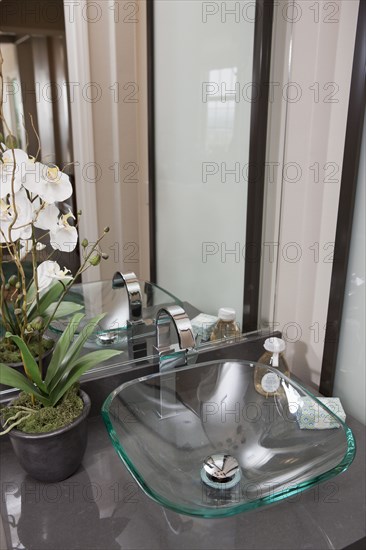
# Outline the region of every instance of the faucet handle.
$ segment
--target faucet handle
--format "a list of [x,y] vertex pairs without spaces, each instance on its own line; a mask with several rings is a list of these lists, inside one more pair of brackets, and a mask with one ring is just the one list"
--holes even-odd
[[112,288],[126,288],[128,298],[129,306],[129,318],[127,321],[132,324],[142,322],[142,297],[140,285],[136,275],[134,272],[129,272],[124,274],[118,271],[113,275],[112,284]]

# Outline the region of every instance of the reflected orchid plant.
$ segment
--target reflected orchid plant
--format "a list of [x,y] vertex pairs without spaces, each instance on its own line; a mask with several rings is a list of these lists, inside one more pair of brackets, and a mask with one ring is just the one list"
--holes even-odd
[[[68,291],[78,276],[91,266],[99,264],[101,259],[107,256],[100,251],[99,242],[109,229],[105,228],[103,234],[94,245],[88,248],[88,242],[85,238],[82,243],[83,262],[74,277],[68,269],[62,267],[51,258],[56,251],[71,252],[76,248],[78,241],[77,221],[70,208],[65,215],[59,209],[60,204],[71,197],[73,191],[69,177],[56,166],[48,166],[39,162],[22,150],[8,145],[15,142],[14,136],[8,136],[4,143],[0,143],[0,198],[1,314],[0,321],[6,331],[24,338],[43,334],[53,319],[75,313],[81,306],[72,302],[62,303]],[[31,281],[26,281],[23,262],[28,255],[32,258],[33,276]],[[52,251],[42,263],[38,262],[39,251],[45,249],[44,241],[48,234]],[[7,262],[15,264],[17,273],[6,280],[4,268]]]
[[[78,241],[78,223],[81,212],[75,217],[68,205],[62,209],[62,203],[72,197],[73,189],[68,175],[54,165],[48,165],[38,161],[39,150],[35,157],[17,147],[16,140],[3,117],[2,102],[0,100],[0,118],[7,137],[0,136],[0,275],[1,279],[0,314],[0,322],[3,332],[18,336],[27,343],[33,338],[40,341],[53,319],[74,314],[82,307],[78,304],[64,300],[75,280],[89,267],[98,265],[102,259],[109,257],[100,250],[100,242],[110,228],[106,228],[93,246],[85,238],[81,243],[82,259],[80,267],[74,275],[67,269],[59,265],[53,258],[56,251],[71,252],[76,248]],[[32,273],[31,281],[26,280],[24,261],[31,257]],[[45,239],[49,241],[50,251],[40,264],[39,253],[46,248]],[[6,279],[6,263],[15,265],[15,274]],[[0,52],[0,79],[2,85],[2,60]]]

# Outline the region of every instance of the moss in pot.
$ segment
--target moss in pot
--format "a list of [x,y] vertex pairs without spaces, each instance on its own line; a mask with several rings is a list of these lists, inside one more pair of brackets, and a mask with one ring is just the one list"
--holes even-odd
[[47,366],[47,357],[54,346],[54,341],[45,335],[50,322],[55,319],[71,315],[81,310],[82,306],[66,300],[58,305],[58,300],[63,293],[67,285],[63,284],[59,281],[50,282],[50,286],[38,291],[33,278],[26,292],[26,308],[16,307],[22,302],[23,292],[17,280],[17,276],[12,275],[3,287],[11,287],[11,292],[3,292],[1,297],[0,320],[0,361],[23,372],[21,351],[13,340],[4,334],[9,333],[21,337],[27,345],[30,352],[40,365]]
[[[0,361],[10,365],[15,366],[22,365],[21,354],[19,349],[16,345],[11,339],[7,338],[2,338],[0,341]],[[42,358],[49,353],[52,349],[54,345],[54,340],[47,338],[42,338],[40,342],[36,340],[32,340],[27,344],[30,351],[34,358],[38,359],[40,355]]]
[[77,388],[81,375],[101,362],[117,356],[120,352],[112,350],[100,350],[82,355],[84,344],[104,315],[100,315],[90,320],[74,341],[75,333],[84,315],[79,313],[73,317],[56,345],[45,378],[41,376],[38,366],[24,341],[16,335],[5,335],[14,341],[21,351],[26,376],[4,364],[0,364],[0,383],[11,387],[20,389],[22,393],[6,407],[2,411],[2,435],[8,433],[15,453],[23,468],[33,477],[41,481],[52,482],[62,481],[74,473],[80,465],[87,444],[87,428],[86,421],[90,408],[90,398]]

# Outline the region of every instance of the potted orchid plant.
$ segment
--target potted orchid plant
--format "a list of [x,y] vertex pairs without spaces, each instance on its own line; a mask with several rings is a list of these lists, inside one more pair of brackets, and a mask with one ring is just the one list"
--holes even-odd
[[[71,198],[73,190],[69,177],[56,166],[39,162],[39,151],[33,156],[19,148],[3,115],[2,88],[2,58],[0,49],[0,119],[7,135],[0,139],[0,384],[19,390],[20,395],[0,412],[1,435],[9,434],[14,451],[25,470],[35,478],[45,481],[59,481],[68,477],[78,468],[85,450],[87,438],[86,420],[90,409],[90,399],[79,387],[80,377],[95,365],[121,353],[113,350],[100,350],[89,353],[83,352],[84,344],[104,315],[92,319],[79,329],[84,314],[78,311],[82,306],[67,300],[67,294],[79,276],[108,257],[100,248],[100,243],[110,228],[105,228],[95,243],[90,245],[86,238],[81,242],[81,264],[74,275],[55,260],[56,252],[73,252],[78,244],[78,226],[80,213],[75,216],[69,207],[63,208],[63,203]],[[56,344],[48,339],[46,333],[54,319],[65,316],[72,317]],[[43,358],[50,345],[54,346],[47,370],[43,368]],[[30,258],[31,274],[27,277],[26,262]],[[16,368],[17,358],[22,366],[22,373]],[[40,259],[41,252],[47,252],[46,258]],[[14,273],[5,272],[10,267]]]
[[21,350],[26,376],[0,362],[0,381],[7,386],[21,390],[20,395],[2,410],[1,421],[2,430],[0,435],[9,434],[14,451],[23,468],[34,478],[42,481],[51,482],[61,481],[74,473],[79,466],[86,448],[87,438],[87,418],[91,405],[89,396],[79,388],[78,383],[82,375],[97,364],[122,353],[114,350],[99,350],[83,354],[83,348],[86,341],[104,315],[100,315],[90,320],[75,338],[80,323],[85,315],[81,313],[77,313],[71,319],[62,335],[56,344],[46,375],[42,377],[37,364],[24,341],[18,336],[7,334]]

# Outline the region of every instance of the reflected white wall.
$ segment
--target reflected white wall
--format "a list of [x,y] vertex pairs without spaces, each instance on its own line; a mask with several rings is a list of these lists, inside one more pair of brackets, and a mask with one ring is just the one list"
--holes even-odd
[[365,321],[365,261],[366,241],[365,212],[366,196],[365,192],[366,182],[366,126],[364,123],[363,139],[355,206],[352,231],[351,247],[348,267],[346,287],[339,346],[335,381],[333,394],[340,397],[347,412],[366,425],[366,401],[365,390],[366,386],[365,365],[366,352],[365,335],[366,330]]
[[236,14],[225,13],[217,2],[217,12],[210,14],[205,12],[208,2],[156,0],[155,5],[155,88],[157,183],[157,267],[158,283],[207,313],[216,314],[219,306],[235,307],[240,322],[242,317],[247,196],[247,167],[249,155],[249,138],[252,86],[251,88],[254,26],[253,2],[240,2],[241,7],[248,3],[248,9]]
[[24,125],[24,113],[20,90],[21,90],[19,69],[16,46],[11,43],[1,43],[1,49],[3,60],[4,92],[3,110],[5,119],[11,132],[16,136],[21,147],[25,149],[26,143],[26,139]]

